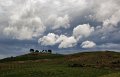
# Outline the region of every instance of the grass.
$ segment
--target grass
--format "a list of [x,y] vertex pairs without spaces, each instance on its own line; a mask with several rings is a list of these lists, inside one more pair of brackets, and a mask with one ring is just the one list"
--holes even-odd
[[120,77],[120,72],[116,72],[118,73],[114,73],[106,75],[100,76],[101,77]]
[[[0,77],[120,77],[120,61],[119,63],[120,57],[120,53],[112,52],[86,52],[84,53],[80,53],[68,55],[52,54],[41,54],[37,53],[31,54],[27,54],[20,56],[9,58],[2,59],[0,62]],[[80,65],[79,64],[84,66],[82,67],[77,65]]]
[[[74,67],[68,67],[67,65],[63,64],[55,64],[51,62],[47,63],[49,62],[45,63],[35,63],[37,62],[33,63],[35,62],[29,63],[30,62],[23,64],[19,65],[19,66],[14,63],[10,65],[8,64],[5,66],[12,67],[8,69],[8,68],[1,70],[0,71],[0,77],[97,77],[103,75],[109,74],[115,72],[111,70],[99,69],[86,67],[82,68],[78,67],[72,68]],[[12,66],[13,64],[13,68]]]
[[60,54],[55,54],[41,53],[30,53],[28,54],[27,54],[15,57],[10,57],[0,60],[0,62],[4,62],[17,61],[21,61],[32,60],[45,59],[51,59],[60,58],[64,56]]

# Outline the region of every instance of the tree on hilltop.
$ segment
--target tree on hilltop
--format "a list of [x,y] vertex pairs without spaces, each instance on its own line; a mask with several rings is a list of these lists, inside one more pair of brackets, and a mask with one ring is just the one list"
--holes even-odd
[[30,49],[30,53],[33,53],[34,51],[34,49]]
[[39,50],[35,50],[36,53],[39,53]]
[[52,53],[52,50],[48,50],[48,53]]

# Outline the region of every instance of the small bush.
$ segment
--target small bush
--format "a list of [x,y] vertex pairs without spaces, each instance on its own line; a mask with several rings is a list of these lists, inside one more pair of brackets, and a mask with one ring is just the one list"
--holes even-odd
[[84,65],[75,63],[71,64],[68,64],[69,67],[84,67]]

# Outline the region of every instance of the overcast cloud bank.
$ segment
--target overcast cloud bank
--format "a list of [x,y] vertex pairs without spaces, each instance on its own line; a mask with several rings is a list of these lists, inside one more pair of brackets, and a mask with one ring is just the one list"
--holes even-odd
[[[95,50],[104,49],[108,49],[119,50],[120,48],[119,46],[120,42],[120,1],[118,0],[108,0],[110,1],[102,0],[0,0],[0,51],[1,55],[5,55],[7,53],[7,54],[14,53],[14,48],[18,48],[20,50],[16,51],[16,52],[29,49],[30,48],[37,48],[41,47],[46,48],[48,49],[52,47],[56,50],[63,49],[69,49],[70,48],[78,50],[91,49],[97,49]],[[11,44],[13,43],[14,45]],[[7,48],[9,49],[4,49]]]

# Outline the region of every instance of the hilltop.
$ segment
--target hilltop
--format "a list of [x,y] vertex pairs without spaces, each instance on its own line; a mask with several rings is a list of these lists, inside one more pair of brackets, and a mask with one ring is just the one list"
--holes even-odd
[[61,57],[62,57],[64,56],[60,54],[56,54],[44,53],[27,53],[29,54],[19,55],[21,56],[11,57],[5,58],[0,60],[1,63],[4,62],[19,61],[23,61],[34,60],[32,61],[36,60],[49,59],[55,59]]

